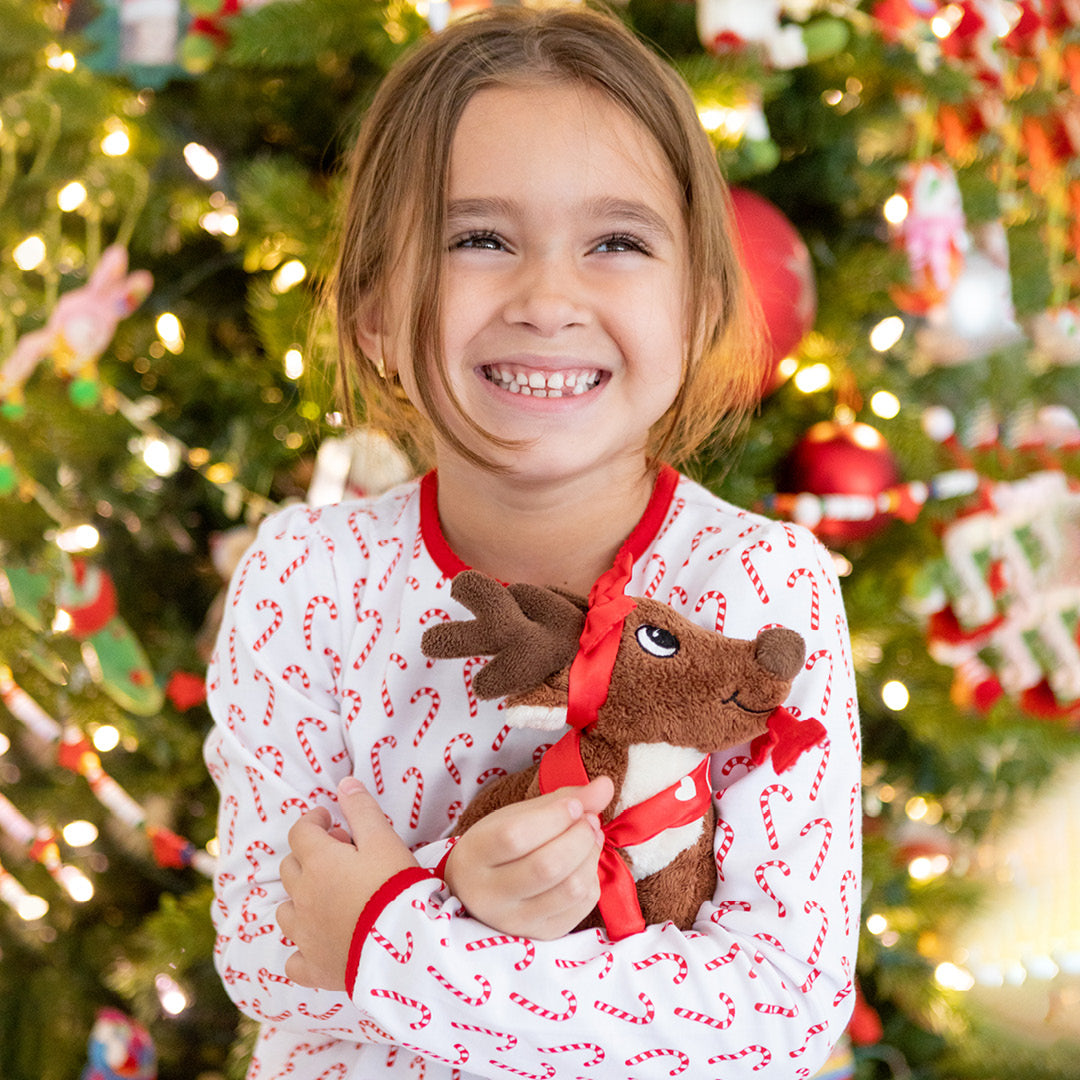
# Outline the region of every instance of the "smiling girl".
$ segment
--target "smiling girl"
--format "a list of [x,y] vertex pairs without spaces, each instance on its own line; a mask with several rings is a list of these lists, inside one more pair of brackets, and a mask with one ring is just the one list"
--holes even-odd
[[[675,75],[614,20],[581,10],[494,9],[427,41],[390,74],[369,110],[354,154],[335,291],[347,402],[428,457],[432,471],[376,500],[285,510],[267,521],[237,574],[209,681],[216,724],[206,757],[221,791],[221,858],[215,907],[219,971],[239,1007],[262,1023],[251,1076],[372,1077],[393,1073],[439,1077],[810,1076],[842,1033],[852,1004],[859,875],[857,711],[843,609],[829,557],[808,533],[733,508],[671,468],[716,432],[736,429],[762,382],[724,185],[688,94]],[[454,843],[447,838],[464,805],[485,781],[533,763],[551,734],[507,727],[499,703],[477,700],[471,686],[476,661],[426,661],[418,639],[432,622],[470,617],[449,595],[449,580],[469,566],[503,581],[553,585],[585,595],[618,564],[626,594],[655,596],[702,625],[742,639],[779,624],[801,632],[810,660],[796,679],[787,708],[826,725],[828,740],[779,780],[770,764],[752,765],[745,746],[714,756],[716,889],[689,932],[660,924],[614,942],[598,931],[571,932],[597,902],[600,823],[613,794],[606,776],[492,813]]]

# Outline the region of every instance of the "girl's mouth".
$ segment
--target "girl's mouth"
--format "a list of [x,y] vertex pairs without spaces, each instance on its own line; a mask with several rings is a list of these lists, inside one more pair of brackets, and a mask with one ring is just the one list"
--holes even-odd
[[573,369],[561,371],[541,371],[534,368],[528,369],[510,365],[486,365],[480,369],[487,380],[510,393],[517,393],[526,396],[555,398],[579,396],[596,387],[602,379],[602,372],[595,369]]

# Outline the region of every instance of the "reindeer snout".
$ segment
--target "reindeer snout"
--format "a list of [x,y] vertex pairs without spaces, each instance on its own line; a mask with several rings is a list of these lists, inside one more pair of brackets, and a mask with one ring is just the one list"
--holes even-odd
[[805,644],[800,634],[785,628],[771,628],[762,631],[755,640],[755,659],[764,670],[782,680],[792,680],[802,667],[805,657]]

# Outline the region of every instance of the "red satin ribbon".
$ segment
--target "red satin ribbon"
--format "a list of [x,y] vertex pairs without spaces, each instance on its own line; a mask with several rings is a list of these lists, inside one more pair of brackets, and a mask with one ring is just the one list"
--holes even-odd
[[[645,929],[632,873],[618,850],[648,841],[667,829],[686,825],[702,818],[710,807],[709,759],[706,755],[688,776],[640,803],[630,806],[602,827],[605,839],[599,862],[600,898],[598,906],[610,939],[617,940]],[[542,793],[568,784],[577,785],[589,782],[580,755],[581,731],[573,728],[544,754],[539,767],[539,785]],[[688,790],[687,779],[693,784],[693,791]]]

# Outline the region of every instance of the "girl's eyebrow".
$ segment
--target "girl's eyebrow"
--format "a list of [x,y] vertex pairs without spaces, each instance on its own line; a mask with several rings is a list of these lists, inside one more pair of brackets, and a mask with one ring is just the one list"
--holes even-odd
[[[582,208],[587,219],[598,219],[605,224],[639,228],[669,241],[674,241],[673,230],[663,216],[646,203],[635,200],[604,196],[599,196],[587,201]],[[452,226],[479,219],[520,219],[522,206],[514,200],[500,197],[476,197],[450,200],[447,209],[447,223]]]

